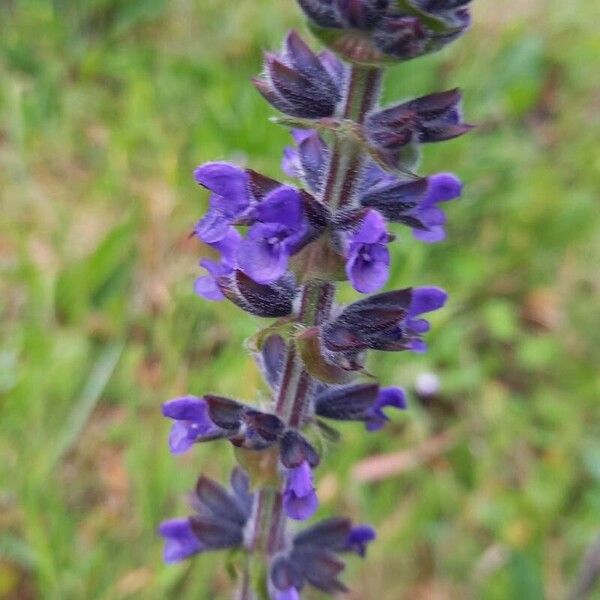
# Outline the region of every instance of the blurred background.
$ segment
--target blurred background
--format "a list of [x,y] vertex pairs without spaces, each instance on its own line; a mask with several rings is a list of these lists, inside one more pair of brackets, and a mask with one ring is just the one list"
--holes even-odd
[[[166,451],[168,424],[160,415],[160,402],[178,394],[210,391],[252,400],[265,390],[251,359],[239,347],[261,324],[228,304],[203,302],[191,290],[204,249],[187,235],[206,206],[207,195],[192,182],[193,167],[211,158],[242,161],[279,178],[279,158],[290,134],[267,120],[274,115],[248,82],[261,69],[261,51],[278,47],[287,27],[304,28],[295,2],[269,0],[1,0],[0,11],[0,599],[226,599],[230,586],[222,555],[208,555],[179,566],[164,567],[156,525],[165,517],[186,514],[184,496],[200,471],[223,481],[232,457],[228,444],[207,446],[176,459]],[[370,367],[385,383],[402,385],[411,391],[411,409],[381,434],[369,435],[356,426],[343,427],[345,438],[318,472],[321,517],[340,512],[375,525],[381,533],[366,562],[352,561],[346,577],[357,600],[564,599],[588,545],[600,532],[600,211],[600,151],[599,5],[592,0],[477,0],[471,33],[442,53],[390,70],[385,91],[389,100],[461,86],[468,120],[480,126],[464,139],[427,147],[421,173],[452,169],[466,181],[465,196],[448,207],[448,241],[434,246],[419,245],[406,232],[396,246],[392,285],[437,284],[451,292],[450,306],[435,317],[428,355],[373,355]]]

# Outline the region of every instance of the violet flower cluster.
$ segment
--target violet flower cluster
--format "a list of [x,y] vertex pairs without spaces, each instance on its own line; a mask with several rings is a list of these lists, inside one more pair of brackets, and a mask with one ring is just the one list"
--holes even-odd
[[[282,170],[288,180],[280,181],[228,162],[209,162],[195,169],[195,181],[210,193],[208,211],[197,223],[193,232],[216,256],[199,262],[203,270],[193,286],[197,295],[211,301],[228,300],[251,315],[274,320],[249,343],[271,393],[261,404],[210,394],[177,397],[163,404],[163,415],[172,421],[169,444],[172,454],[184,453],[205,442],[230,443],[240,465],[232,471],[229,490],[201,476],[190,499],[193,515],[164,522],[158,530],[165,540],[165,561],[177,562],[206,551],[230,549],[238,559],[241,598],[297,599],[307,584],[329,594],[347,590],[338,577],[345,566],[342,556],[353,553],[364,556],[375,530],[342,518],[328,518],[297,532],[289,522],[309,520],[319,508],[314,473],[323,459],[321,438],[337,438],[333,421],[360,421],[370,433],[384,428],[392,410],[407,409],[406,395],[400,387],[382,386],[365,375],[365,361],[370,350],[426,352],[427,314],[444,307],[447,293],[436,287],[413,287],[381,292],[390,275],[391,243],[408,231],[418,242],[437,243],[446,237],[443,203],[460,197],[463,185],[453,173],[415,174],[415,166],[422,145],[456,138],[472,129],[462,119],[460,92],[456,89],[415,98],[385,108],[378,105],[382,69],[386,64],[412,59],[445,46],[465,31],[469,23],[468,0],[298,0],[312,30],[329,49],[316,54],[294,31],[287,36],[281,52],[266,54],[264,73],[253,81],[259,93],[282,114],[280,121],[291,126],[294,144],[283,151]],[[348,281],[358,293],[371,294],[344,307],[335,303],[336,283]]]

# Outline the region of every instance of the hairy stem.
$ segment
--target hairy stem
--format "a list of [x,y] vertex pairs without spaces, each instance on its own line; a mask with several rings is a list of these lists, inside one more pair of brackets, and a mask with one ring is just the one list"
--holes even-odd
[[[293,343],[289,343],[274,411],[291,427],[299,427],[305,418],[314,382],[305,369]],[[336,137],[332,145],[323,191],[320,200],[329,206],[336,207],[350,202],[362,167],[363,156],[359,149],[349,141]],[[249,550],[273,555],[283,547],[286,521],[283,509],[282,492],[264,488],[258,494],[257,507],[249,526],[253,532]],[[382,73],[380,69],[354,65],[351,69],[342,110],[342,117],[361,123],[378,101]],[[312,279],[302,287],[299,322],[307,326],[319,325],[329,318],[335,294],[335,283]]]

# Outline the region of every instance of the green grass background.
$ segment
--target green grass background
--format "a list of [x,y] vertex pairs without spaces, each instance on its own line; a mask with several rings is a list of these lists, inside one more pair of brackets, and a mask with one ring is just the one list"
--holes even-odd
[[[167,423],[160,417],[160,402],[180,393],[210,391],[252,400],[265,389],[241,344],[261,323],[228,305],[203,302],[190,291],[203,248],[187,234],[206,205],[206,195],[192,182],[192,168],[208,159],[248,160],[253,167],[276,177],[287,131],[267,121],[272,112],[247,82],[260,68],[262,50],[276,48],[288,26],[304,27],[293,0],[1,0],[0,13],[0,598],[24,600],[217,599],[230,597],[223,555],[207,555],[181,566],[164,567],[155,528],[162,518],[185,513],[184,494],[200,471],[222,479],[233,458],[228,445],[212,445],[175,459],[166,450]],[[323,516],[340,512],[376,525],[381,533],[366,562],[352,561],[346,576],[357,600],[563,599],[587,545],[600,530],[600,226],[599,5],[592,0],[477,0],[472,32],[445,52],[390,70],[385,89],[389,100],[460,86],[464,90],[466,115],[480,127],[464,139],[427,147],[422,171],[455,170],[466,182],[464,198],[448,207],[449,241],[430,248],[404,234],[396,245],[392,285],[435,284],[450,290],[450,306],[435,317],[428,355],[397,354],[372,356],[371,367],[385,383],[412,387],[418,374],[431,370],[442,378],[443,396],[426,407],[413,398],[410,410],[381,434],[369,435],[350,425],[318,473]],[[364,457],[417,448],[438,434],[454,436],[446,449],[377,483],[356,482],[352,467]]]

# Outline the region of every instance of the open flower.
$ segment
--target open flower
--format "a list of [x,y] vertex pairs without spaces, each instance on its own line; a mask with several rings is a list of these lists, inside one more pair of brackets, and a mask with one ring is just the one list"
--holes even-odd
[[462,190],[462,183],[453,173],[440,173],[424,178],[405,180],[389,174],[372,164],[365,173],[359,196],[359,201],[363,207],[375,208],[389,220],[410,226],[416,239],[429,243],[440,241],[446,237],[444,227],[446,220],[445,215],[437,204],[460,197]]
[[343,386],[326,386],[315,396],[314,403],[315,414],[322,417],[342,421],[364,421],[367,430],[374,431],[381,429],[389,419],[382,409],[389,407],[402,410],[406,408],[406,398],[403,389],[394,387],[380,388],[378,384],[354,384]]
[[174,421],[169,437],[169,448],[175,454],[184,453],[196,443],[216,439],[223,436],[225,432],[218,427],[210,418],[207,405],[204,399],[193,396],[183,396],[165,402],[162,406],[163,415]]
[[250,493],[248,477],[241,469],[237,468],[231,472],[231,493],[214,481],[202,476],[198,479],[194,493],[190,499],[194,514],[188,517],[167,520],[161,524],[158,531],[165,541],[164,552],[164,560],[168,563],[176,563],[207,550],[216,550],[240,546],[243,541],[243,531],[252,511],[253,497]]
[[283,497],[283,504],[287,516],[295,520],[305,520],[311,517],[317,509],[319,504],[316,494],[312,478],[312,471],[310,466],[305,459],[299,466],[288,469],[286,475],[286,482]]
[[421,336],[429,330],[429,322],[421,317],[421,314],[439,309],[446,303],[447,295],[442,289],[433,287],[410,288],[377,294],[354,303],[346,307],[339,316],[321,326],[321,341],[324,354],[328,360],[349,370],[354,370],[361,367],[356,357],[368,349],[387,351],[411,350],[417,352],[425,352],[427,347]]
[[159,528],[159,534],[165,539],[164,556],[165,563],[175,563],[186,559],[202,551],[204,547],[193,531],[190,518],[178,518],[164,521]]
[[364,558],[367,546],[376,536],[375,531],[367,525],[352,526],[351,520],[340,518],[331,518],[322,521],[296,534],[292,541],[292,547],[277,555],[271,565],[269,582],[273,597],[277,600],[299,598],[299,593],[307,583],[320,591],[331,594],[349,591],[338,577],[345,567],[345,561],[338,555],[353,552]]
[[229,234],[231,225],[245,213],[253,203],[254,199],[250,191],[250,181],[247,172],[243,169],[229,163],[221,162],[209,162],[198,167],[194,173],[195,180],[204,187],[212,192],[209,202],[209,209],[206,215],[196,224],[195,233],[205,243],[212,243],[217,242]]
[[311,230],[303,209],[302,196],[296,188],[281,186],[269,194],[254,209],[251,217],[255,222],[249,229],[247,235],[238,246],[237,259],[240,269],[258,283],[271,283],[281,278],[286,271],[289,258],[300,249],[303,242]]
[[368,210],[358,228],[348,236],[346,254],[347,259],[346,266],[346,272],[354,288],[359,292],[368,293],[380,289],[386,282],[389,275],[390,255],[387,245],[390,239],[387,230],[385,221],[381,214],[375,210]]

